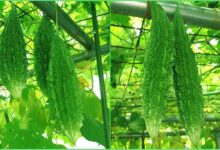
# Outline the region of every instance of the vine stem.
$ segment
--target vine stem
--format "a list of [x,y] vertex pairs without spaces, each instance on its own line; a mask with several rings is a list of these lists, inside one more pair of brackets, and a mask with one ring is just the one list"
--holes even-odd
[[99,36],[98,28],[98,24],[96,16],[96,8],[94,2],[90,2],[91,6],[92,21],[93,25],[94,38],[94,42],[93,49],[95,50],[97,66],[99,79],[100,89],[101,98],[102,108],[103,120],[104,126],[105,140],[105,144],[107,149],[110,149],[110,128],[109,115],[107,105],[106,93],[104,79],[103,72],[103,68],[101,54],[101,50]]

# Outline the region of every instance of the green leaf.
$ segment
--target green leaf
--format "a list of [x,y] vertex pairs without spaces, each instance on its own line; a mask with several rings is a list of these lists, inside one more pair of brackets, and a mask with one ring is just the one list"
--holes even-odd
[[83,113],[90,118],[101,118],[102,114],[101,112],[102,112],[101,106],[101,102],[94,93],[90,92],[87,92],[85,95],[85,97],[82,102],[83,102]]
[[5,1],[0,1],[0,15],[2,15],[5,4]]
[[128,124],[128,128],[133,131],[138,131],[136,132],[146,130],[146,126],[143,118],[139,118],[139,119],[133,121]]
[[97,142],[102,145],[105,146],[107,145],[105,145],[104,128],[102,123],[98,121],[85,116],[84,115],[84,119],[82,128],[80,130],[83,136],[88,140],[92,141]]
[[130,17],[129,16],[114,14],[112,14],[111,17],[111,23],[113,24],[124,25],[128,25],[130,20]]
[[142,116],[140,114],[136,112],[132,112],[131,116],[130,117],[130,122],[137,120]]
[[[84,10],[86,10],[89,14],[91,11],[90,4],[88,2],[84,2],[82,1],[83,6]],[[101,2],[97,1],[95,1],[93,2],[97,5],[101,5]]]
[[130,130],[139,132],[140,131],[146,130],[146,127],[145,122],[143,118],[141,118],[141,114],[136,112],[132,112],[132,114],[131,114],[129,122],[128,127]]
[[13,121],[6,125],[6,128],[3,134],[2,147],[2,148],[17,149],[37,148],[41,149],[46,148],[51,148],[55,149],[65,148],[65,147],[61,145],[57,145],[52,142],[52,139],[47,139],[45,138],[40,134],[30,129],[31,130],[21,129],[19,127],[19,122],[17,121]]
[[1,127],[2,129],[4,127],[5,123],[5,118],[4,111],[2,110],[0,110],[0,130],[0,135],[1,133],[1,129],[2,131]]
[[220,53],[220,49],[219,51],[220,47],[220,41],[218,41],[218,43],[216,47],[219,53]]
[[138,147],[138,149],[142,147],[140,147],[141,145],[141,139],[139,138],[134,138],[130,140],[129,150],[130,149],[137,149]]
[[112,119],[112,123],[117,124],[117,126],[126,127],[127,125],[127,121],[125,117],[120,115],[120,116],[115,117]]
[[170,139],[170,143],[169,148],[176,149],[184,149],[185,145],[184,144],[180,139],[180,137],[174,137],[174,139],[173,137],[171,141]]
[[46,127],[47,125],[46,115],[42,106],[41,102],[36,96],[35,91],[35,87],[31,85],[29,86],[28,86],[23,90],[22,95],[23,100],[21,101],[20,108],[20,114],[22,119],[22,123],[19,125],[22,126],[24,128],[29,128],[33,129],[38,132],[42,133]]
[[200,147],[203,149],[215,149],[216,147],[215,141],[211,139],[206,139],[205,144]]

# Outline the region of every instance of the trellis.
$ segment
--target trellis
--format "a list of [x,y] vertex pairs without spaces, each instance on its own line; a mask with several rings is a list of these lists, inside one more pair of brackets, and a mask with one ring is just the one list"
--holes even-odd
[[[125,30],[139,30],[140,32],[139,36],[136,38],[137,42],[133,44],[130,48],[123,45],[111,45],[111,49],[117,49],[117,51],[125,51],[124,53],[132,51],[134,55],[129,57],[129,61],[127,60],[117,61],[113,63],[120,63],[127,66],[130,66],[130,73],[126,75],[129,79],[123,79],[119,78],[116,82],[114,86],[116,90],[120,88],[120,92],[125,93],[120,97],[115,97],[113,94],[111,97],[111,106],[112,110],[116,108],[121,110],[123,115],[128,118],[132,111],[133,112],[137,111],[140,112],[142,107],[141,102],[141,96],[131,96],[125,97],[126,93],[127,87],[136,87],[133,89],[138,89],[141,82],[141,78],[135,82],[129,81],[133,74],[133,68],[138,66],[142,66],[143,62],[137,62],[136,60],[137,54],[141,53],[143,56],[144,47],[140,47],[139,44],[141,36],[148,33],[150,29],[144,27],[145,19],[142,19],[142,26],[137,28],[130,26],[118,24],[111,24],[111,29],[116,28],[121,28]],[[213,38],[220,40],[220,36],[216,35],[211,35],[199,34],[203,27],[214,29],[220,29],[220,12],[215,10],[209,9],[202,7],[195,6],[183,4],[180,4],[182,15],[184,19],[187,24],[198,25],[200,26],[195,34],[190,33],[187,35],[191,36],[191,43],[193,44],[197,43],[196,37]],[[147,2],[123,1],[112,1],[112,13],[119,14],[136,17],[144,18],[148,18],[148,11],[149,7]],[[117,131],[113,130],[112,133],[112,140],[119,138],[134,139],[140,139],[142,144],[141,145],[144,150],[145,147],[145,138],[150,136],[145,130],[137,132],[131,132],[127,133],[123,132],[125,128],[129,128],[126,126],[121,128],[116,124],[112,123],[112,127],[117,127]],[[208,40],[203,42],[208,46],[212,48],[215,53],[197,53],[195,54],[197,58],[203,57],[205,58],[209,57],[216,58],[220,58],[220,50],[215,50]],[[174,2],[158,2],[165,11],[170,18],[172,18],[172,15],[175,10],[177,4]],[[162,123],[179,123],[180,121],[178,116],[172,116],[166,116]],[[220,94],[220,91],[211,92],[203,93],[204,97],[207,102],[211,100],[210,96],[215,96]],[[212,115],[206,115],[205,122],[219,122],[220,118]],[[185,135],[186,133],[181,130],[176,132],[164,132],[168,136]],[[220,147],[219,138],[219,133],[218,129],[214,129],[213,134],[216,138],[216,143],[218,149]],[[213,84],[211,85],[204,84],[201,86],[205,87],[214,86],[219,87],[220,85]],[[175,97],[171,97],[168,103],[171,102],[175,102]],[[214,70],[219,68],[219,65],[208,71],[212,72]],[[111,33],[112,36],[114,36],[120,40],[120,36]],[[206,63],[204,64],[197,64],[200,66],[206,66],[211,65]],[[123,67],[120,71],[120,75],[124,74],[123,73]],[[129,101],[133,102],[129,105],[128,103]],[[119,101],[123,102],[118,104]],[[218,3],[216,1],[216,6]],[[111,66],[114,67],[114,65]],[[140,69],[140,67],[137,68]]]

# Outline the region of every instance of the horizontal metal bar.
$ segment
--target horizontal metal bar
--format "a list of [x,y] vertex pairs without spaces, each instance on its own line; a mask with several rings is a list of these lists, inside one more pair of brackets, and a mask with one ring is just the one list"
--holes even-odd
[[[186,24],[198,25],[198,26],[215,29],[220,29],[220,11],[213,10],[208,8],[185,4],[179,4],[180,8],[181,14]],[[112,13],[133,16],[142,18],[147,16],[148,7],[147,6],[147,2],[133,1],[113,1],[111,6],[112,8]],[[163,2],[158,2],[158,4],[164,9],[168,16],[168,17],[172,18],[177,6],[177,2]]]
[[[94,56],[95,58],[95,51],[90,51],[86,52],[74,55],[73,57],[73,61],[76,63],[80,62],[80,61],[92,59]],[[106,54],[110,52],[110,45],[108,44],[101,46],[101,52],[102,56],[104,54]]]
[[[116,24],[112,24],[109,26],[114,27],[124,28],[136,30],[141,30],[141,28],[138,28],[130,26],[120,25]],[[196,34],[188,33],[188,35],[193,36],[199,37],[197,36],[204,37],[209,37],[216,38],[220,38],[220,36],[218,35],[210,35],[206,34],[208,35],[202,34]],[[143,28],[142,30],[147,32],[151,30],[149,29]],[[196,43],[198,42],[194,42],[192,43]]]
[[[113,138],[111,139],[118,138],[122,138],[120,139],[129,138],[137,138],[146,137],[150,137],[149,133],[148,132],[140,133],[142,132],[138,132],[136,133],[123,133],[125,134],[121,133],[113,133],[111,137]],[[173,136],[182,135],[186,135],[185,131],[176,131],[178,132],[172,131],[168,131],[170,132],[165,132],[165,135],[168,136]]]
[[[122,138],[120,139],[129,138],[137,138],[150,137],[149,133],[144,131],[145,132],[141,131],[143,132],[123,133],[116,133],[112,132],[112,139],[117,138],[115,139]],[[185,136],[186,134],[187,133],[183,130],[179,130],[177,131],[167,131],[163,133],[167,136]],[[219,137],[219,129],[217,128],[213,129],[209,132],[215,136]]]
[[220,91],[217,91],[213,92],[209,92],[202,94],[205,96],[215,95],[219,95],[220,93]]
[[[180,121],[179,116],[166,116],[164,120],[161,121],[164,123],[180,123]],[[219,117],[215,117],[212,115],[206,115],[204,119],[204,121],[208,123],[209,122],[218,122],[219,123],[220,122],[220,118]],[[112,126],[119,126],[116,124],[112,124]],[[144,120],[143,121],[144,123]]]
[[[179,116],[166,116],[164,120],[162,121],[165,122],[178,122],[176,123],[180,122]],[[205,122],[220,122],[220,118],[215,117],[211,115],[206,115],[204,119],[205,119]]]
[[[122,133],[112,132],[112,139],[117,138],[115,139],[122,138],[120,139],[127,138],[137,138],[150,137],[149,133],[145,131],[141,131],[143,132],[135,132],[131,133],[133,132],[127,133],[129,132],[125,133]],[[176,131],[170,131],[162,132],[167,136],[185,136],[186,134],[187,133],[183,130],[180,130]],[[215,136],[219,137],[219,128],[215,128],[213,129],[212,129],[210,133],[214,135]]]
[[57,22],[59,26],[63,28],[67,33],[75,39],[81,44],[88,50],[92,50],[93,42],[93,41],[78,25],[62,10],[56,3],[47,1],[31,1],[32,3],[42,11],[51,19],[55,22]]
[[[133,99],[137,100],[142,99],[141,95],[140,97],[129,97],[125,98],[121,97],[111,97],[111,99],[123,99],[128,100],[129,99]],[[204,92],[203,94],[204,98],[206,96],[215,95],[219,95],[220,93],[220,91],[215,91],[213,92]],[[173,97],[169,97],[168,100],[169,98],[168,102],[170,100],[174,100],[177,98]],[[208,86],[207,84],[206,86]]]

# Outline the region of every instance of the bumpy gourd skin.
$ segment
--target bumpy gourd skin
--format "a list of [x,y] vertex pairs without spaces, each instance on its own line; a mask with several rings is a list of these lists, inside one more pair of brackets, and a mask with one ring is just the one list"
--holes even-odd
[[198,70],[194,55],[190,47],[190,44],[185,29],[183,20],[180,14],[179,8],[177,8],[174,18],[174,23],[175,45],[175,56],[174,77],[175,89],[177,100],[180,116],[182,122],[186,130],[186,132],[189,136],[193,144],[197,146],[199,142],[203,120],[203,103],[202,90],[200,84],[200,80],[198,74]]
[[151,10],[151,17],[152,19],[150,41],[149,44],[148,49],[145,50],[144,69],[144,75],[143,80],[142,87],[144,118],[146,124],[146,128],[150,135],[153,139],[157,137],[163,116],[165,112],[166,105],[168,96],[168,89],[170,88],[172,68],[171,66],[173,61],[173,31],[172,26],[167,17],[164,11],[154,2],[150,2]]
[[4,85],[15,99],[19,99],[23,96],[21,96],[22,91],[25,86],[27,77],[27,60],[25,48],[25,42],[23,37],[23,33],[17,15],[16,9],[13,5],[12,8],[8,17],[7,17],[1,37],[0,58],[0,75],[2,79],[2,81]]
[[49,19],[45,16],[43,16],[42,20],[38,28],[37,34],[36,34],[34,46],[35,46],[34,53],[34,68],[36,76],[37,82],[42,92],[46,95],[47,95],[47,74],[49,66],[50,55],[52,38],[53,38],[53,32],[54,34],[53,26]]
[[48,92],[49,106],[51,111],[52,117],[55,121],[56,124],[70,139],[74,141],[77,135],[82,124],[82,105],[81,101],[83,97],[81,89],[74,67],[73,61],[70,56],[70,54],[65,44],[59,36],[56,33],[52,41],[51,53],[51,57],[49,65],[48,78]]

